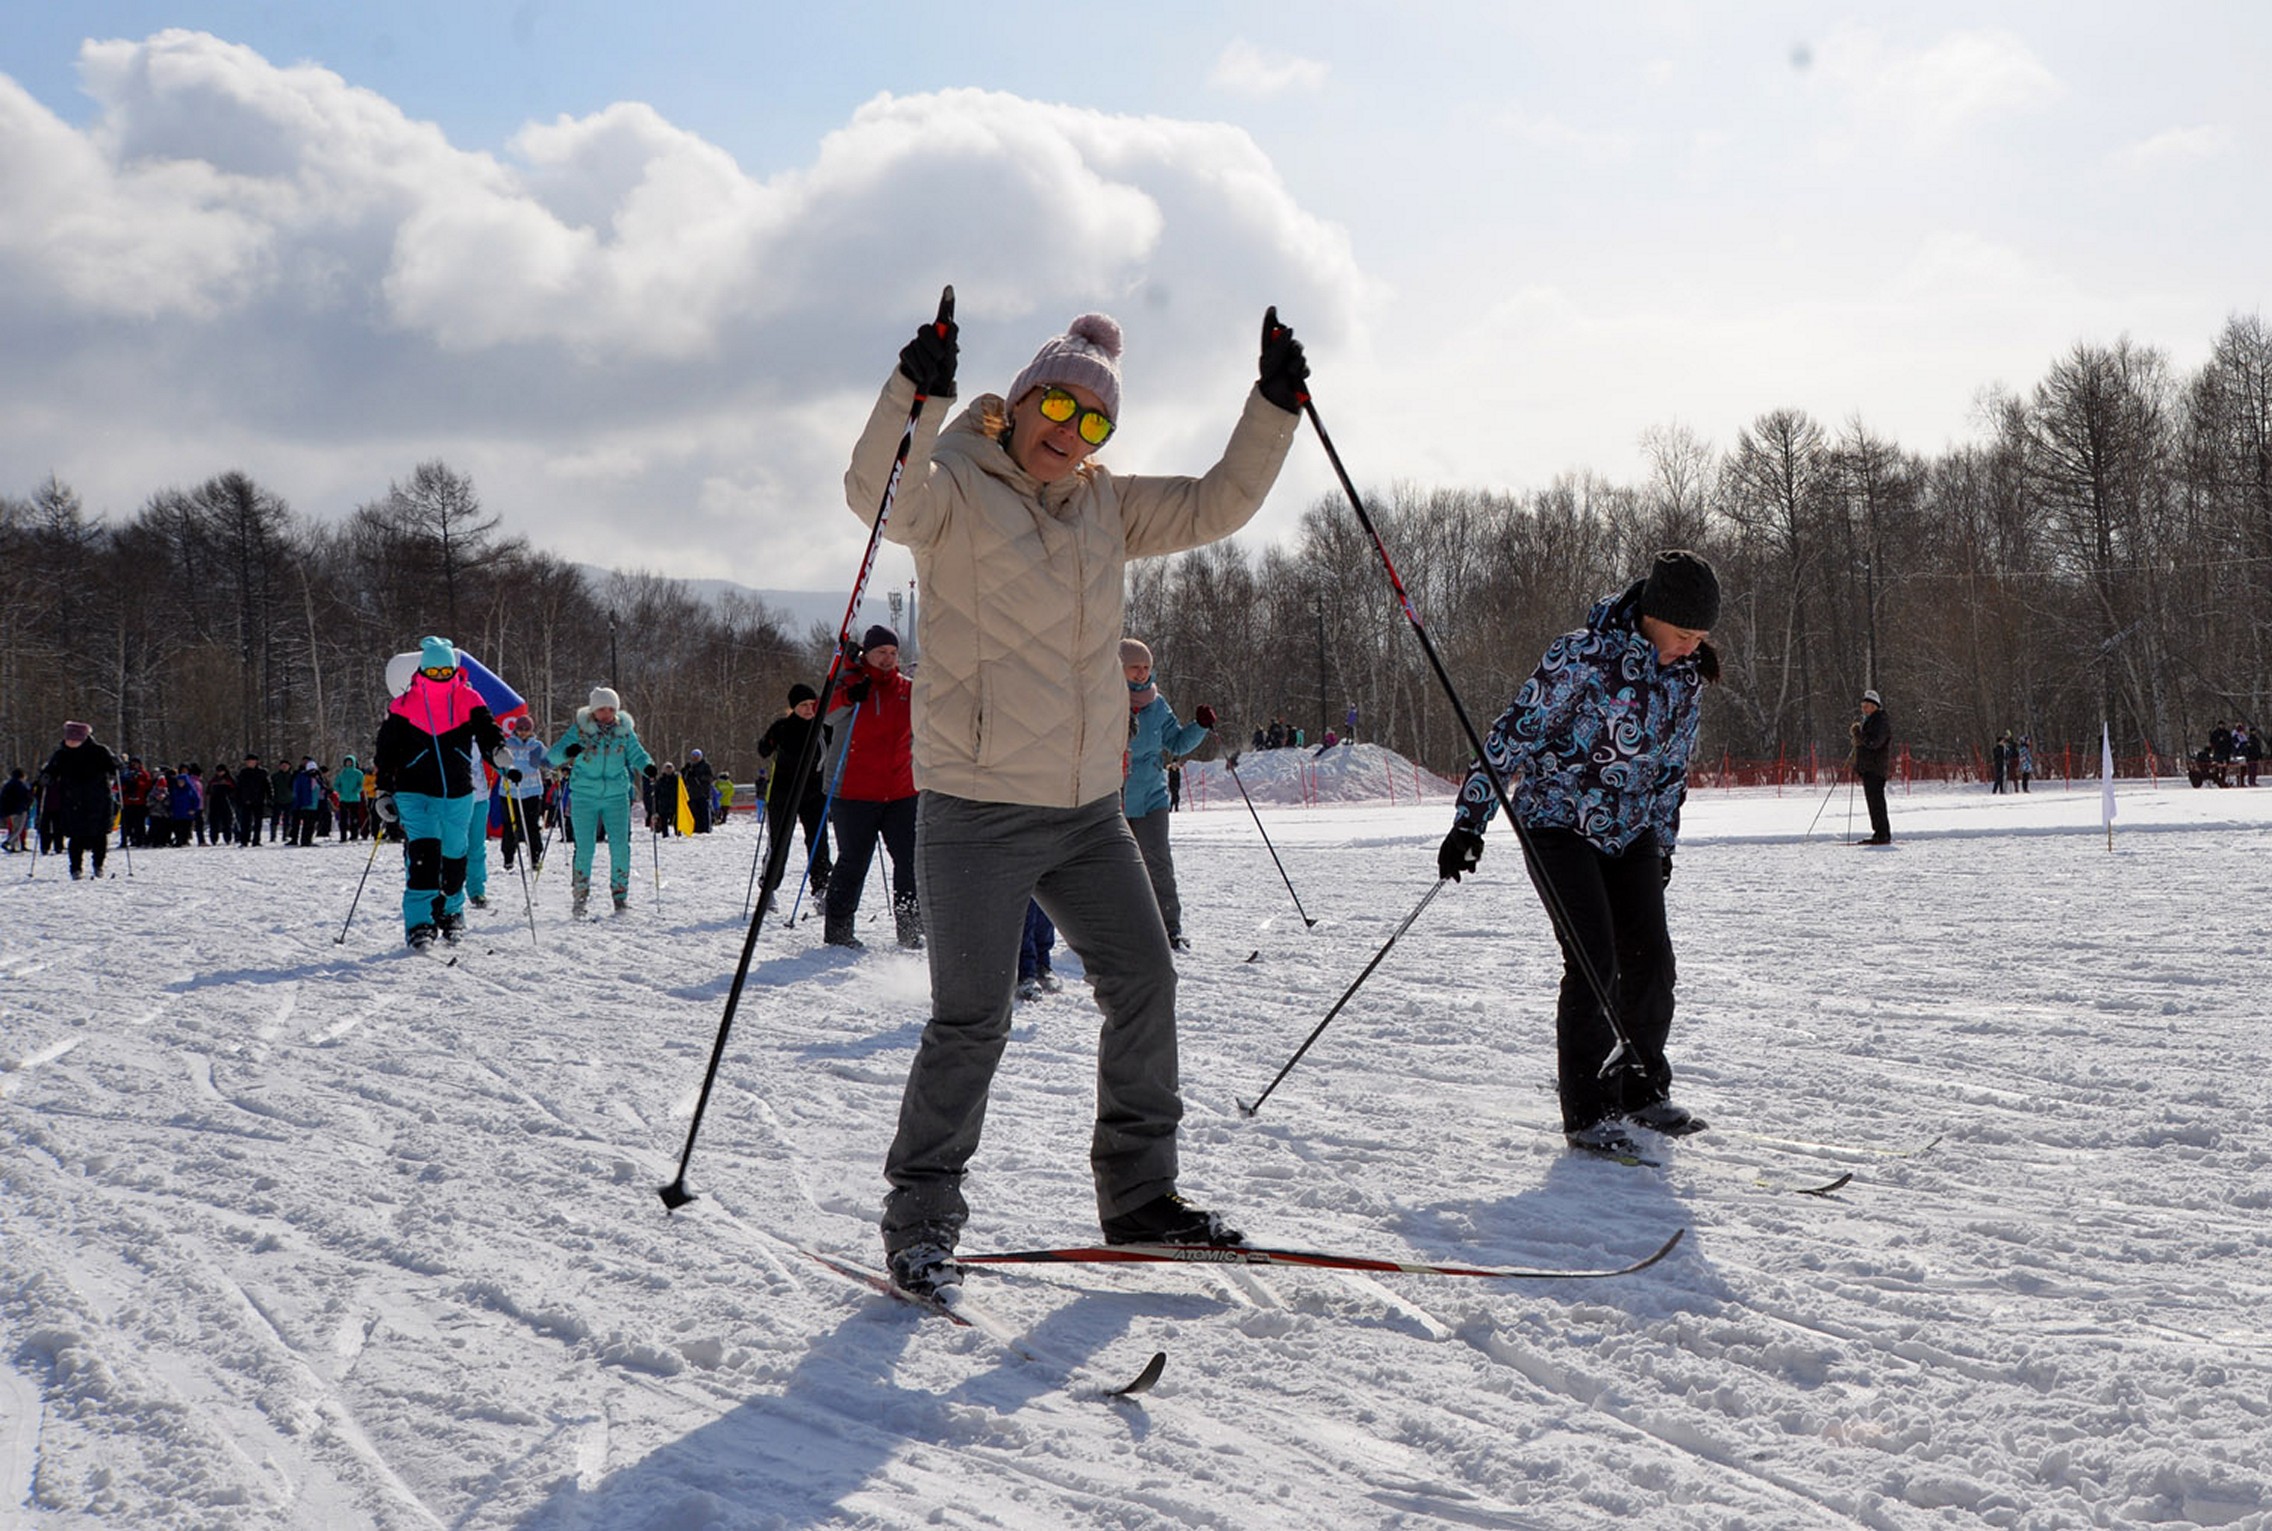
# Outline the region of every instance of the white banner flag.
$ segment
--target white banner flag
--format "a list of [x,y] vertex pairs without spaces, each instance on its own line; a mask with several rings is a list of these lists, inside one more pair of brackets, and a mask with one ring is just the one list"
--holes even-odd
[[2111,747],[2110,726],[2102,722],[2102,821],[2110,834],[2113,821],[2116,815],[2116,803],[2114,781],[2114,759]]

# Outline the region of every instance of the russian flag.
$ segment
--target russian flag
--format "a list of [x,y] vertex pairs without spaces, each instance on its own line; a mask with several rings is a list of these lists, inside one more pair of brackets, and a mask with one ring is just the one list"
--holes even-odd
[[[463,674],[492,714],[494,720],[503,727],[529,711],[527,703],[516,691],[463,648],[455,650]],[[419,654],[414,651],[392,656],[386,669],[386,682],[390,695],[399,697],[407,690],[417,670]]]
[[459,648],[457,652],[462,672],[489,708],[495,721],[503,727],[529,711],[527,703],[515,690],[465,650]]

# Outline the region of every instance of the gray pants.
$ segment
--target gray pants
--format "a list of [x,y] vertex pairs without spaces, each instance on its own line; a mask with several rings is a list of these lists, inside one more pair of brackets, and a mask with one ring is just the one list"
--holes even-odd
[[887,1159],[883,1237],[888,1252],[922,1241],[953,1245],[969,1211],[960,1189],[965,1169],[980,1140],[992,1078],[1009,1035],[1019,953],[1028,897],[1040,904],[1085,968],[1105,1020],[1099,1036],[1097,1108],[1091,1155],[1100,1219],[1126,1213],[1175,1188],[1180,1101],[1175,1013],[1177,975],[1144,864],[1114,795],[1071,810],[979,802],[925,791],[919,803],[916,874],[928,930],[933,1007],[905,1087],[897,1133]]
[[1129,826],[1140,850],[1158,908],[1171,941],[1182,934],[1180,904],[1169,837],[1170,810],[1161,810],[1128,819]]

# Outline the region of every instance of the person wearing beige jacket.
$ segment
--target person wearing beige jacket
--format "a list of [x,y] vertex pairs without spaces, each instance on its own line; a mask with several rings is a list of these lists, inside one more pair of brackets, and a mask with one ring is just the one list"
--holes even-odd
[[883,1238],[894,1281],[923,1296],[960,1281],[953,1253],[968,1212],[961,1181],[979,1142],[991,1080],[1009,1034],[1019,946],[1029,897],[1039,903],[1082,962],[1104,1016],[1091,1158],[1100,1221],[1108,1242],[1237,1244],[1238,1231],[1177,1195],[1179,1095],[1173,959],[1166,930],[1119,800],[1128,708],[1119,656],[1126,561],[1181,552],[1235,533],[1262,507],[1296,433],[1307,370],[1301,346],[1271,310],[1265,317],[1259,373],[1219,462],[1201,476],[1116,475],[1093,457],[1118,426],[1122,332],[1108,316],[1087,314],[1044,344],[1003,395],[981,395],[948,424],[957,349],[953,323],[925,325],[903,352],[857,444],[845,482],[849,506],[872,525],[916,394],[926,398],[884,535],[912,550],[923,594],[914,695],[914,776],[919,795],[916,878],[927,927],[933,1006],[905,1087],[897,1133],[887,1158]]

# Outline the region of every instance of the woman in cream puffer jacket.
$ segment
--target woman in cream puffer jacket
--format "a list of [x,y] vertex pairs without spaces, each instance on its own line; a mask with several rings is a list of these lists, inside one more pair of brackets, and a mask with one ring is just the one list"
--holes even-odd
[[1129,714],[1119,656],[1126,561],[1180,552],[1234,533],[1259,510],[1293,442],[1307,364],[1290,332],[1266,315],[1260,372],[1219,462],[1199,477],[1115,475],[1091,456],[1113,433],[1120,405],[1120,329],[1106,316],[1089,314],[1046,343],[1003,396],[983,395],[946,426],[956,351],[949,308],[905,349],[862,434],[846,477],[847,503],[872,525],[910,412],[925,398],[883,535],[913,551],[923,595],[914,682],[917,881],[927,926],[933,1009],[907,1082],[897,1135],[888,1156],[883,1239],[896,1281],[922,1293],[960,1278],[951,1255],[968,1212],[961,1188],[1009,1026],[1027,900],[1037,900],[1082,962],[1104,1016],[1091,1164],[1104,1234],[1120,1242],[1237,1243],[1238,1232],[1177,1196],[1178,1088],[1174,967],[1166,931],[1118,798]]

